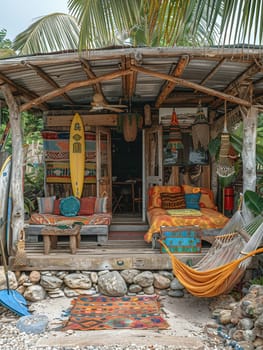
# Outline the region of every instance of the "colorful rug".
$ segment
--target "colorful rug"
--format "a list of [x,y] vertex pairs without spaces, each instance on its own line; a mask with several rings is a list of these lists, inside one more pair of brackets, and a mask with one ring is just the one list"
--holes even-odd
[[90,330],[132,329],[167,329],[170,325],[160,316],[160,303],[156,296],[131,296],[119,297],[93,296],[80,295],[78,298],[73,300],[72,304],[73,304],[68,321],[62,329],[63,331],[70,330],[81,330],[85,331]]

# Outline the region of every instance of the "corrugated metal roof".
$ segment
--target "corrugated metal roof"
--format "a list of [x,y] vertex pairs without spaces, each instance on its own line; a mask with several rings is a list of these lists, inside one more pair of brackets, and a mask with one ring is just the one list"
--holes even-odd
[[[59,53],[10,58],[0,60],[0,84],[7,83],[12,87],[13,94],[19,98],[20,103],[24,104],[30,100],[25,91],[33,93],[39,98],[57,89],[54,84],[60,89],[74,82],[82,82],[92,79],[85,71],[84,66],[88,67],[93,77],[101,77],[133,66],[147,69],[152,72],[170,75],[180,62],[181,57],[187,55],[189,59],[188,63],[178,77],[197,84],[201,84],[205,87],[237,96],[239,92],[234,88],[240,84],[252,82],[254,95],[257,99],[255,103],[260,103],[263,90],[262,52],[256,49],[198,48],[125,48],[83,52]],[[142,108],[144,104],[149,104],[154,108],[156,101],[167,81],[161,77],[139,72],[132,74],[135,81],[134,89],[132,89],[132,79],[122,76],[112,79],[100,81],[100,87],[106,99],[109,104],[125,104],[135,108]],[[200,99],[204,107],[216,106],[216,110],[220,110],[223,101],[216,103],[217,97],[196,90],[177,83],[160,107],[194,107]],[[46,100],[49,110],[82,108],[89,110],[96,88],[95,84],[91,86],[77,87],[66,92],[67,96],[72,100],[73,105],[70,107],[70,101],[62,94]],[[254,64],[255,68],[251,74],[244,75]],[[0,99],[4,100],[3,94],[0,89]],[[211,75],[203,84],[202,82],[210,74]],[[230,107],[235,107],[235,104],[228,103]],[[48,79],[53,79],[53,86]],[[231,84],[232,90],[227,90]],[[39,105],[33,108],[43,108]],[[43,78],[43,74],[48,78]],[[129,91],[133,92],[129,96]]]

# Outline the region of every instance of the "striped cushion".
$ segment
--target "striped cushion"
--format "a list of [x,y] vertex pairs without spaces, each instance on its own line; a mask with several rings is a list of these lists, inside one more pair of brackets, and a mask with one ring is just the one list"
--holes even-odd
[[108,197],[97,197],[96,199],[94,212],[97,214],[100,213],[107,213],[107,201]]
[[166,193],[160,193],[162,204],[162,208],[165,209],[182,209],[186,208],[184,193],[170,193],[164,192]]
[[54,202],[56,197],[55,196],[51,196],[49,197],[37,197],[38,209],[40,214],[52,214],[54,209]]

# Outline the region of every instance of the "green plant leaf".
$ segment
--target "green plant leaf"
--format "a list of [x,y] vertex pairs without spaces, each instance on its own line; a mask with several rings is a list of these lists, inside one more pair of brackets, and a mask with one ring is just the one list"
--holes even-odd
[[257,193],[253,191],[249,190],[247,190],[244,195],[244,199],[247,206],[251,211],[253,214],[258,215],[262,214],[263,212],[263,197],[261,196]]

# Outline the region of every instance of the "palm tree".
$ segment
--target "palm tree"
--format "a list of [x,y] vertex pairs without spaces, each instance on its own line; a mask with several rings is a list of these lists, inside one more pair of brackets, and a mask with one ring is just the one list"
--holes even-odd
[[263,21],[261,20],[263,11],[263,4],[262,0],[173,0],[68,0],[69,14],[57,13],[42,17],[15,38],[14,47],[20,54],[27,54],[65,50],[95,48],[117,45],[148,46],[169,46],[202,45],[237,43],[244,44],[245,42],[250,44],[261,43],[263,36]]

